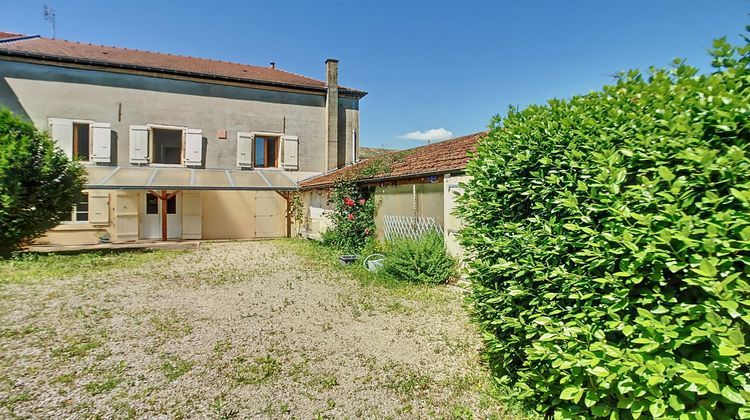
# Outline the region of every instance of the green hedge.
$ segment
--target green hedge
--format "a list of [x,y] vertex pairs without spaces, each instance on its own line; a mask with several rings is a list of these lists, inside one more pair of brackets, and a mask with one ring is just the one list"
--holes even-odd
[[615,85],[593,93],[509,113],[506,119],[496,118],[490,133],[481,143],[467,170],[472,177],[460,202],[465,225],[461,240],[474,259],[470,265],[475,315],[483,330],[487,354],[497,379],[535,410],[562,418],[585,417],[750,418],[750,353],[747,346],[750,333],[750,138],[750,73],[748,69],[750,47],[733,47],[720,39],[713,50],[716,72],[700,76],[696,69],[677,62],[671,70],[651,70],[647,76],[634,71],[620,75]]
[[86,179],[83,167],[66,156],[47,135],[39,131],[30,123],[21,119],[6,109],[0,109],[0,257],[5,257],[25,242],[40,236],[57,225],[62,218],[70,214],[74,205],[79,199]]

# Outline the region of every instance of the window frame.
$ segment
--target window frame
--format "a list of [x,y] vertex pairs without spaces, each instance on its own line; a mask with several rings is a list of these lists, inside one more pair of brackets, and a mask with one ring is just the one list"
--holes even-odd
[[[282,170],[282,154],[283,133],[263,132],[249,132],[253,136],[252,151],[252,167],[267,170]],[[266,144],[269,137],[275,138],[276,148],[275,146],[274,161],[274,166],[258,166],[256,163],[256,142],[259,137],[266,139]],[[265,155],[264,160],[268,158],[267,147],[264,144]]]
[[[80,162],[85,163],[92,163],[93,135],[93,122],[87,122],[72,120],[71,127],[72,125],[72,154],[74,158],[78,157]],[[88,128],[88,153],[85,159],[79,157],[78,154],[79,145],[78,138],[78,130],[76,130],[76,126],[80,126],[85,124]]]
[[[187,127],[181,126],[175,126],[156,124],[145,124],[148,128],[149,156],[149,166],[164,167],[185,167],[184,161],[185,147],[185,138]],[[156,155],[155,150],[155,144],[154,129],[179,131],[181,132],[180,155],[180,163],[177,164],[153,162]]]
[[[93,125],[97,121],[85,119],[61,117],[47,117],[48,125],[51,120],[70,122],[71,127],[71,154],[70,159],[76,158],[77,146],[75,139],[75,130],[74,126],[77,124],[85,124],[89,126],[89,157],[85,160],[79,160],[79,162],[85,165],[92,165],[96,163],[92,160],[93,146]],[[53,134],[49,131],[50,136]]]
[[82,194],[85,198],[85,201],[87,205],[86,214],[86,220],[77,221],[79,211],[78,210],[78,205],[84,202],[83,196],[82,199],[74,205],[70,213],[71,215],[71,220],[61,220],[59,224],[73,225],[90,224],[89,218],[90,208],[90,197],[88,191],[83,191]]

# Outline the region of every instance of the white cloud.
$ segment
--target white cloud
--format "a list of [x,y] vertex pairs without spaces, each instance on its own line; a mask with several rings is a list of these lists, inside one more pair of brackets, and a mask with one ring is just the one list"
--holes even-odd
[[440,141],[449,139],[453,137],[453,133],[450,131],[443,128],[438,128],[434,129],[430,129],[423,131],[418,131],[410,132],[400,135],[395,138],[402,139],[424,141]]

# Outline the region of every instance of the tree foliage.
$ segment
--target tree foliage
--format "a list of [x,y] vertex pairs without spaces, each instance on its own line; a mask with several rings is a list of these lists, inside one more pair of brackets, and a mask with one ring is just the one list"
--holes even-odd
[[724,39],[716,41],[713,50],[715,73],[703,74],[679,61],[670,69],[651,69],[648,74],[632,71],[619,75],[616,84],[590,94],[510,112],[505,119],[497,118],[466,169],[473,178],[466,186],[459,210],[466,224],[461,236],[468,253],[476,258],[470,263],[474,310],[485,337],[487,354],[497,379],[537,411],[562,417],[750,418],[750,288],[747,277],[750,272],[750,46],[732,47]]
[[71,213],[73,205],[80,199],[80,194],[85,182],[85,173],[82,167],[68,158],[47,135],[37,130],[31,123],[22,120],[7,110],[0,108],[0,256],[7,256],[20,245],[41,235],[58,224],[61,219]]

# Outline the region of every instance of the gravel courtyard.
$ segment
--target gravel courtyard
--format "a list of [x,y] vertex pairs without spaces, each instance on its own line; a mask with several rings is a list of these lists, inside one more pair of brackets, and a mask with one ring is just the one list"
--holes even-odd
[[[387,287],[359,279],[315,256],[320,246],[290,240],[204,244],[194,252],[166,251],[137,255],[124,254],[111,257],[110,265],[93,262],[89,268],[65,271],[66,258],[72,263],[83,256],[59,256],[37,274],[19,274],[12,264],[0,265],[0,417],[67,418],[111,417],[186,418],[313,418],[516,417],[515,411],[503,411],[478,355],[480,342],[463,306],[463,294],[453,289],[410,286]],[[55,264],[64,268],[56,271],[48,268]],[[40,256],[37,264],[49,264]]]

